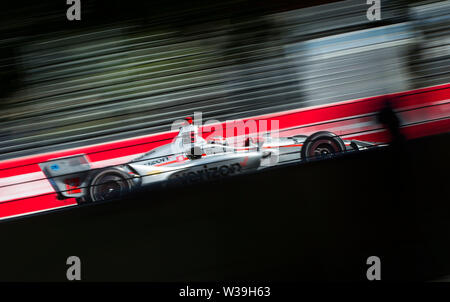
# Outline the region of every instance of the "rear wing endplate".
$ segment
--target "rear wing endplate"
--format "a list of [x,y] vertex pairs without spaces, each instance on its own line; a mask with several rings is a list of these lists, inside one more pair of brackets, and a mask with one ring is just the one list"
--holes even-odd
[[53,159],[47,161],[39,164],[40,167],[52,186],[57,193],[59,198],[78,198],[84,196],[88,188],[88,175],[91,167],[87,158],[84,154],[80,155],[77,155]]

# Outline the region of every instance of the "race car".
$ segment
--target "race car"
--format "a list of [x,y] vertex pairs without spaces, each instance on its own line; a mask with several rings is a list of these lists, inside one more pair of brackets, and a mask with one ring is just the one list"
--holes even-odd
[[125,164],[97,169],[92,169],[87,157],[83,154],[50,160],[40,164],[42,170],[57,193],[58,199],[76,198],[78,203],[117,199],[134,190],[154,186],[184,185],[252,172],[276,165],[281,162],[296,160],[309,160],[327,157],[351,150],[360,150],[369,148],[375,144],[359,141],[344,141],[338,136],[330,132],[324,131],[318,132],[309,136],[279,137],[272,137],[270,133],[260,137],[247,138],[242,145],[231,144],[224,137],[213,137],[207,140],[200,136],[194,127],[188,126],[180,129],[178,134],[171,143],[155,148]]

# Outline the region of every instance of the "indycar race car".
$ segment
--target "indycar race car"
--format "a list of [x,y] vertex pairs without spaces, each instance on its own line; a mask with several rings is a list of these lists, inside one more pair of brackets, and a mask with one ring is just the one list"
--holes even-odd
[[125,194],[140,188],[159,185],[164,186],[188,184],[252,172],[276,165],[287,161],[308,160],[332,156],[345,151],[367,149],[375,144],[358,141],[344,141],[338,136],[330,132],[322,131],[308,136],[280,137],[274,138],[267,134],[263,137],[256,138],[247,138],[241,146],[231,145],[223,137],[216,137],[206,140],[191,129],[181,130],[171,143],[156,148],[144,154],[125,164],[97,169],[92,169],[86,155],[84,154],[49,160],[39,165],[57,193],[59,199],[74,198],[79,202],[95,202],[120,198]]

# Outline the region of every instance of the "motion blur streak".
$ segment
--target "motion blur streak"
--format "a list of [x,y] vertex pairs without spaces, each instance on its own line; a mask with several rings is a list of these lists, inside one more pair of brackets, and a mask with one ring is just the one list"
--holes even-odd
[[[449,112],[450,53],[449,49],[450,1],[411,2],[398,0],[382,1],[382,21],[372,22],[366,19],[367,1],[349,0],[300,9],[291,5],[271,6],[261,0],[262,11],[257,11],[256,5],[234,12],[241,1],[231,1],[191,10],[180,8],[164,15],[162,7],[155,13],[134,15],[121,4],[98,1],[83,2],[82,21],[71,23],[65,20],[64,7],[32,3],[27,9],[39,11],[39,4],[47,10],[37,19],[29,20],[21,14],[21,21],[11,22],[7,31],[0,29],[0,81],[4,87],[0,94],[0,218],[76,204],[73,200],[57,201],[47,180],[43,180],[37,163],[52,158],[85,152],[95,167],[118,164],[169,141],[175,133],[166,132],[174,120],[190,115],[195,111],[202,112],[204,120],[257,119],[279,119],[282,136],[329,130],[343,137],[378,142],[388,141],[389,137],[375,117],[383,105],[385,95],[389,95],[400,117],[405,135],[412,138],[450,131]],[[3,12],[5,21],[20,13],[12,8]],[[101,13],[112,18],[98,18]],[[13,184],[32,180],[26,184]]]
[[[2,40],[2,47],[15,54],[4,60],[5,79],[19,72],[21,85],[3,98],[0,116],[1,159],[45,152],[152,133],[166,131],[172,121],[195,111],[201,111],[206,119],[224,120],[397,92],[449,82],[448,26],[450,19],[450,1],[419,5],[408,5],[403,1],[382,1],[382,22],[369,22],[366,17],[367,4],[363,1],[351,0],[307,8],[242,18],[229,18],[182,26],[175,22],[157,26],[135,19],[98,26],[81,26],[33,36],[23,36]],[[83,19],[89,20],[90,5],[83,8]]]

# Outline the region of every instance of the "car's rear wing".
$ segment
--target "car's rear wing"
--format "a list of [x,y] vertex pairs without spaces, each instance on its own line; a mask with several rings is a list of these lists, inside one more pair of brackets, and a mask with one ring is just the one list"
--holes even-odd
[[39,164],[39,165],[43,172],[58,195],[58,198],[79,198],[85,195],[88,188],[88,177],[91,167],[85,155],[83,154],[53,159]]

